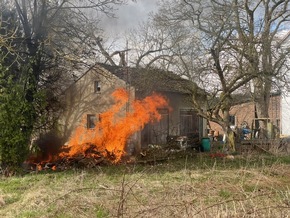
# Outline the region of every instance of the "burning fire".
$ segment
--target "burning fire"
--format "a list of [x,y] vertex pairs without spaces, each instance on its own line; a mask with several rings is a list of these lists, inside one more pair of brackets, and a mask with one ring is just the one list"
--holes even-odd
[[91,129],[87,129],[86,118],[84,118],[80,125],[76,129],[68,144],[62,148],[63,151],[57,155],[57,157],[52,159],[67,158],[79,155],[83,155],[87,157],[104,157],[116,163],[120,160],[125,151],[126,144],[129,137],[138,131],[144,128],[144,125],[150,122],[158,121],[162,118],[158,111],[158,108],[168,107],[168,102],[164,97],[156,93],[141,100],[134,100],[130,105],[129,110],[125,110],[128,108],[129,94],[125,89],[118,89],[112,94],[115,103],[110,109],[99,115],[95,116],[100,118],[95,123],[95,127]]

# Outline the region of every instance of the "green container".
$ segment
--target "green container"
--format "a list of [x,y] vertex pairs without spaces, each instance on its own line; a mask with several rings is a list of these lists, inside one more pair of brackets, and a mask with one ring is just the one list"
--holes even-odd
[[210,150],[210,146],[211,148],[210,143],[210,138],[202,138],[201,141],[201,151],[205,152],[209,152]]

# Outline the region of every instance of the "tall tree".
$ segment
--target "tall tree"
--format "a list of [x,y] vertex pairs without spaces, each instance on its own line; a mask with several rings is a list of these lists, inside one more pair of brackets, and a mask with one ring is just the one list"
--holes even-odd
[[[289,53],[289,49],[281,49],[287,40],[284,39],[289,36],[290,30],[286,27],[289,25],[290,17],[290,11],[289,0],[273,1],[275,0],[257,1],[247,1],[249,0],[239,1],[236,0],[231,3],[234,5],[234,17],[235,29],[237,32],[239,44],[233,47],[239,53],[243,52],[243,55],[251,65],[252,63],[254,71],[259,73],[258,77],[253,79],[253,88],[254,100],[256,107],[258,118],[268,118],[269,116],[268,112],[270,96],[270,93],[273,89],[274,82],[276,78],[281,78],[281,76],[285,74],[285,69],[287,66],[287,60]],[[266,120],[262,120],[260,123],[261,127],[261,137],[266,136]],[[287,31],[282,32],[285,27]]]
[[[19,165],[24,159],[26,155],[20,155],[21,151],[28,147],[31,134],[36,128],[43,113],[48,111],[47,106],[54,98],[53,97],[59,89],[48,90],[57,86],[55,85],[59,78],[65,76],[79,67],[89,63],[95,56],[94,51],[97,37],[100,32],[98,25],[98,14],[103,13],[110,16],[113,15],[113,7],[117,4],[125,3],[125,0],[86,0],[82,1],[70,0],[15,0],[11,1],[5,0],[1,0],[1,25],[0,34],[1,56],[1,71],[0,82],[1,98],[0,123],[7,125],[1,125],[0,132],[1,162],[5,165]],[[15,130],[21,140],[14,140],[10,138]],[[12,119],[14,122],[7,122]]]
[[[193,96],[193,101],[200,115],[220,124],[227,133],[231,132],[229,125],[229,111],[234,102],[232,98],[234,93],[243,93],[246,87],[250,91],[253,85],[253,98],[257,108],[258,117],[268,117],[268,111],[270,92],[273,87],[273,81],[277,81],[284,72],[288,51],[281,49],[281,44],[286,43],[281,38],[280,34],[283,27],[287,26],[290,14],[287,0],[282,1],[266,0],[249,1],[225,0],[220,1],[210,0],[205,1],[197,0],[172,0],[168,1],[163,1],[159,11],[155,14],[154,18],[158,25],[165,26],[171,31],[177,28],[182,28],[187,37],[177,43],[173,51],[176,54],[174,64],[178,63],[182,68],[175,67],[175,69],[181,69],[180,73],[185,75],[196,82],[207,91],[208,99],[209,109],[206,113],[200,105],[200,102]],[[265,122],[261,122],[262,129],[266,129]]]

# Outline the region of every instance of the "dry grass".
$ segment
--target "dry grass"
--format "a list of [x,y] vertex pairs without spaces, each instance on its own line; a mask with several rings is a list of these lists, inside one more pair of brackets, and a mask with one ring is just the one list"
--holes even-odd
[[43,172],[36,174],[28,174],[22,177],[3,178],[0,182],[0,217],[64,217],[164,217],[290,217],[290,172],[289,157],[274,157],[268,156],[260,157],[238,157],[233,160],[219,158],[215,159],[210,158],[206,155],[188,155],[161,163],[136,165],[102,166],[96,169],[86,170],[77,169],[63,172]]

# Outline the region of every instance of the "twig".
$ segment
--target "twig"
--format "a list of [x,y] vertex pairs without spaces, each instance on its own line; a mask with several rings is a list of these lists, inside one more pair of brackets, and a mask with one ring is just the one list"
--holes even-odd
[[124,209],[124,204],[125,200],[124,196],[125,188],[125,173],[124,173],[122,181],[121,191],[120,198],[118,206],[117,217],[120,218],[118,217],[123,217]]

